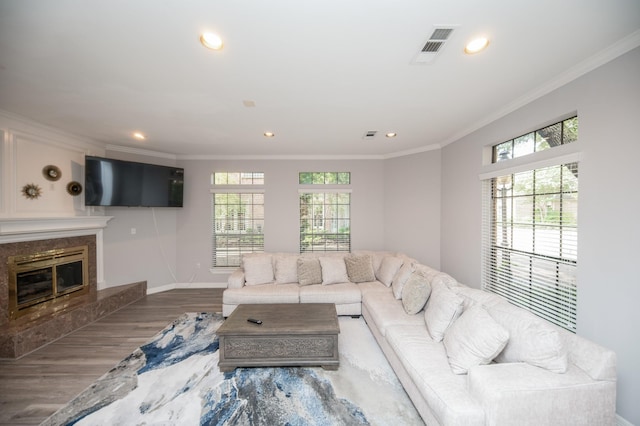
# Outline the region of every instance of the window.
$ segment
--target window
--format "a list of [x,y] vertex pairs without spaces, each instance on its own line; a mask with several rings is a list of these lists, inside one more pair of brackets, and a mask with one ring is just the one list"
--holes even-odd
[[[529,310],[537,315],[571,331],[575,332],[576,326],[578,231],[577,223],[578,203],[578,163],[573,161],[498,175],[484,181],[483,251],[484,255],[482,284],[484,289],[502,295],[512,303]],[[562,141],[566,121],[571,123],[571,134],[567,140],[571,142],[577,139],[577,117],[565,121],[493,147],[493,162],[504,161],[506,151],[511,159],[536,151],[538,146],[558,146]],[[549,143],[547,137],[561,142]],[[527,144],[527,149],[522,148],[521,144]],[[547,133],[550,128],[557,129]]]
[[242,254],[264,252],[264,192],[262,188],[264,181],[264,173],[237,173],[217,172],[212,175],[213,247],[212,263],[213,267],[235,267],[240,266]]
[[299,183],[305,185],[327,185],[322,189],[301,189],[299,194],[300,200],[300,252],[327,251],[350,251],[350,208],[351,194],[349,189],[331,187],[350,184],[350,172],[305,172],[299,174]]

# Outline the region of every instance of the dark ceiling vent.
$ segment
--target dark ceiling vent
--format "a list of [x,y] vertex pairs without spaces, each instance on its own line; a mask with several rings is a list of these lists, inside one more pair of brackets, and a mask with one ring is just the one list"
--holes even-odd
[[364,134],[363,139],[372,139],[376,136],[377,132],[378,131],[370,130],[372,131],[368,131]]
[[437,55],[442,49],[454,30],[453,26],[446,27],[435,27],[430,37],[426,42],[421,50],[413,60],[412,63],[417,64],[430,64],[434,62]]

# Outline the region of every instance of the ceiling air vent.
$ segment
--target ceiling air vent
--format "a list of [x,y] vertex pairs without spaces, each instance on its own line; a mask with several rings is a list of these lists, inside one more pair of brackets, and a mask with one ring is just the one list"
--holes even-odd
[[372,131],[368,131],[364,134],[363,139],[372,139],[376,136],[377,132],[378,131],[370,130]]
[[433,63],[440,52],[451,35],[454,29],[451,25],[447,27],[435,27],[430,37],[426,42],[421,50],[412,61],[413,64],[429,64]]

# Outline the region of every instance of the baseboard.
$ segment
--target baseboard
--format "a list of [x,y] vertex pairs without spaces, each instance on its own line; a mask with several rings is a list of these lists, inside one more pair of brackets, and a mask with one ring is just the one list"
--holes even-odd
[[178,283],[168,284],[163,286],[147,288],[147,294],[153,294],[167,291],[175,289],[193,289],[216,288],[216,289],[223,288],[227,288],[227,282],[219,283],[202,282],[200,283]]
[[633,424],[622,417],[620,415],[616,414],[616,426],[634,426]]

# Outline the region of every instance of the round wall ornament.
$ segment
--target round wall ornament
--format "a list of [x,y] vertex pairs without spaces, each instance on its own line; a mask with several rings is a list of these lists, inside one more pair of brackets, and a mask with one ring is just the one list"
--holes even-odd
[[42,195],[42,190],[38,185],[31,183],[30,184],[26,184],[22,189],[22,194],[28,199],[36,199]]
[[72,181],[67,184],[67,191],[70,195],[75,196],[80,195],[82,192],[83,188],[81,184],[76,181]]
[[60,179],[62,175],[61,171],[57,166],[53,165],[48,165],[43,168],[42,172],[45,178],[50,181],[56,181]]

